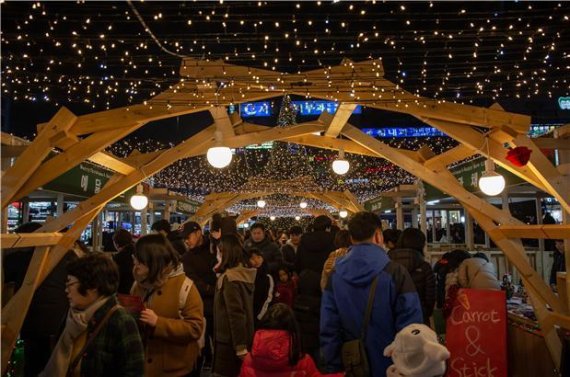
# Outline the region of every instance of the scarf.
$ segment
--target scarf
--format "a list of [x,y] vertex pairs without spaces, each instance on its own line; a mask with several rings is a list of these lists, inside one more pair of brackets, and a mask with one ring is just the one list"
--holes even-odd
[[152,283],[147,279],[148,277],[147,275],[137,274],[135,269],[133,269],[133,275],[135,279],[137,285],[141,287],[145,292],[145,301],[150,298],[155,289],[157,289],[164,285],[166,281],[170,278],[181,275],[185,274],[182,263],[180,263],[175,267],[170,265],[163,270],[159,277],[156,281]]
[[70,308],[66,321],[65,327],[57,343],[45,368],[39,375],[39,377],[62,377],[66,376],[69,366],[75,341],[79,336],[87,330],[88,324],[94,313],[106,303],[110,296],[102,296],[84,310]]

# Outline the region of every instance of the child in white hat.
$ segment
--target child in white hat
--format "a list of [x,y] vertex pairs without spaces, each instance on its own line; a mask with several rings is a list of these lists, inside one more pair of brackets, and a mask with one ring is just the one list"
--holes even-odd
[[394,364],[389,367],[387,371],[387,377],[432,377],[444,375],[446,369],[446,365],[445,361],[451,356],[446,347],[438,343],[436,333],[427,326],[422,324],[411,324],[400,331],[396,336],[394,341],[384,349],[384,356],[392,358]]

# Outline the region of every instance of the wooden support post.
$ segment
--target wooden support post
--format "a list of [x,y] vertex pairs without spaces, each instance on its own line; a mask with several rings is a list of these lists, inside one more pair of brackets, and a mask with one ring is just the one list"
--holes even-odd
[[[539,258],[541,266],[541,272],[542,276],[545,276],[545,270],[544,272],[545,262],[545,243],[544,239],[538,239],[538,250],[540,255]],[[541,198],[537,193],[537,197],[535,198],[536,218],[536,222],[539,226],[543,221],[543,215],[542,211]]]
[[396,220],[396,228],[399,230],[404,230],[404,217],[402,201],[402,198],[403,197],[399,196],[395,198]]
[[357,104],[347,103],[341,103],[338,107],[334,115],[334,117],[328,126],[327,130],[325,132],[325,137],[336,138],[349,119],[354,110],[357,106]]
[[65,203],[64,198],[64,194],[60,193],[58,194],[57,195],[57,206],[56,215],[57,217],[61,216],[64,212],[64,205]]
[[2,176],[2,189],[1,208],[5,208],[13,201],[19,199],[16,194],[26,182],[36,171],[42,162],[48,155],[51,151],[54,142],[62,133],[66,133],[76,121],[77,117],[63,106],[44,128],[40,132],[36,138],[26,149],[15,162],[15,164],[5,171]]
[[472,251],[475,250],[474,241],[474,227],[473,220],[467,209],[464,207],[465,229],[465,241],[468,251]]
[[5,373],[9,361],[18,336],[36,288],[38,287],[69,250],[77,238],[98,212],[92,213],[77,220],[73,225],[62,237],[59,243],[50,249],[46,247],[41,247],[35,250],[27,270],[25,278],[22,286],[5,306],[2,311],[2,316],[1,320],[2,324],[1,344],[2,362],[2,373]]
[[148,234],[147,228],[148,226],[148,218],[147,220],[148,212],[148,206],[141,210],[141,236],[144,235]]

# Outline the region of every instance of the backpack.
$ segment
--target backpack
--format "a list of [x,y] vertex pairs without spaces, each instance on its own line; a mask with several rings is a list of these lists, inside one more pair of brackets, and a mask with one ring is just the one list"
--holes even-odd
[[[179,312],[180,318],[183,318],[182,314],[188,295],[193,284],[192,280],[186,276],[180,290],[179,295]],[[203,320],[204,324],[202,332],[200,337],[198,343],[200,350],[204,348],[205,344],[205,337],[207,322],[206,324],[206,319],[204,316]]]

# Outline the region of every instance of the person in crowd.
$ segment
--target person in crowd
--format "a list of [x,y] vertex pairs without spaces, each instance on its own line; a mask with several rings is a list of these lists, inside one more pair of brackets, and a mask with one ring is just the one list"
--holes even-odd
[[248,267],[248,258],[242,246],[240,239],[235,235],[225,235],[220,238],[219,248],[222,256],[220,267],[221,275],[217,279],[214,301],[214,353],[212,373],[217,376],[225,376],[230,377],[239,375],[242,362],[251,346],[254,328],[253,297],[255,283],[256,269]]
[[359,339],[370,292],[375,283],[375,292],[369,326],[365,331],[364,345],[369,358],[371,376],[383,376],[392,362],[390,358],[381,356],[384,349],[394,340],[396,333],[411,323],[423,323],[420,300],[409,273],[402,265],[391,261],[381,246],[383,242],[380,217],[370,212],[359,212],[350,219],[348,227],[353,243],[348,254],[336,262],[335,270],[331,274],[322,298],[320,336],[322,351],[328,372],[337,372],[342,370],[341,359],[341,350],[343,342]]
[[398,241],[402,232],[401,230],[395,229],[387,229],[383,231],[383,236],[385,249],[389,252],[394,249],[395,249]]
[[273,300],[273,295],[275,286],[273,277],[269,272],[267,263],[264,259],[263,254],[259,249],[252,248],[247,251],[249,259],[249,265],[257,270],[254,285],[253,307],[254,321],[256,328],[259,321],[264,316]]
[[[69,306],[65,291],[67,276],[67,265],[77,259],[79,254],[74,250],[68,251],[35,291],[32,300],[21,329],[20,336],[24,343],[24,377],[37,376],[43,369],[48,361],[59,337]],[[5,256],[2,265],[3,271],[4,287],[11,286],[17,291],[22,285],[35,248],[31,247],[3,250]],[[40,228],[41,224],[32,222],[24,224],[15,229],[15,233],[32,233]]]
[[278,282],[275,288],[275,301],[278,303],[283,303],[287,305],[292,308],[295,296],[295,292],[296,290],[294,281],[292,279],[292,274],[288,267],[283,265],[278,268],[277,274],[278,278]]
[[185,253],[186,249],[184,242],[178,231],[172,231],[172,228],[168,220],[164,219],[161,219],[152,224],[151,230],[155,232],[163,235],[170,241],[172,245],[179,254],[179,255],[183,255]]
[[424,260],[424,250],[426,243],[426,238],[423,232],[416,228],[407,228],[401,234],[396,248],[388,252],[388,255],[391,260],[404,266],[412,278],[420,299],[425,324],[429,326],[431,316],[434,309],[436,290],[436,285],[435,276],[429,263]]
[[272,306],[262,320],[259,328],[255,334],[253,342],[252,351],[247,355],[241,368],[240,377],[278,376],[300,376],[321,377],[320,373],[311,357],[302,352],[301,333],[293,312],[287,305],[279,303]]
[[131,293],[142,298],[145,308],[140,315],[140,321],[143,325],[143,337],[145,341],[145,376],[177,376],[186,375],[193,371],[200,351],[198,342],[201,337],[204,325],[203,316],[203,304],[196,285],[185,276],[183,266],[179,261],[178,254],[169,241],[161,234],[151,234],[140,238],[135,245],[134,264],[133,274],[136,281]]
[[500,282],[497,278],[497,274],[494,265],[490,262],[484,253],[477,253],[471,258],[467,258],[459,265],[458,272],[458,283],[461,288],[484,289],[500,290]]
[[302,228],[299,226],[292,226],[289,230],[289,238],[285,244],[281,248],[281,252],[283,256],[283,263],[288,267],[290,271],[294,272],[295,262],[297,252],[303,232]]
[[565,272],[566,270],[564,248],[564,241],[560,239],[555,240],[555,250],[553,254],[553,258],[554,258],[550,274],[549,282],[552,289],[556,292],[557,290],[557,277],[556,279],[557,272]]
[[133,284],[134,280],[132,273],[133,265],[134,241],[130,232],[124,229],[118,229],[113,236],[114,247],[118,252],[113,255],[113,261],[118,265],[120,279],[119,284],[118,293],[123,294],[129,294]]
[[192,280],[198,289],[203,302],[204,312],[204,316],[206,320],[205,340],[205,347],[197,362],[197,367],[194,372],[199,376],[200,371],[203,364],[211,362],[212,352],[209,339],[213,338],[213,304],[216,280],[216,275],[213,269],[217,262],[216,256],[210,253],[210,242],[208,238],[203,235],[202,230],[199,224],[195,222],[186,222],[181,227],[178,232],[185,245],[187,251],[182,255],[181,260],[186,276]]
[[444,255],[446,263],[445,267],[440,270],[438,268],[438,275],[444,273],[444,302],[442,308],[443,315],[447,318],[450,314],[459,288],[461,288],[459,284],[459,267],[464,261],[471,258],[471,254],[465,250],[457,249]]
[[320,310],[322,293],[320,287],[320,281],[321,275],[315,271],[306,268],[299,276],[297,287],[297,294],[294,301],[293,307],[296,317],[299,322],[303,336],[302,339],[302,348],[305,353],[311,355],[316,362],[320,365],[321,360],[319,351],[320,347],[319,342]]
[[253,248],[260,250],[263,254],[263,258],[268,264],[269,273],[274,273],[283,260],[279,247],[266,236],[264,224],[257,222],[251,226],[251,238],[244,245],[246,252]]
[[445,253],[440,260],[436,262],[433,269],[436,277],[436,304],[437,308],[443,308],[444,306],[446,295],[446,289],[447,273],[455,273],[462,261],[471,257],[469,253],[463,250],[458,249]]
[[119,285],[119,274],[116,264],[107,256],[101,253],[95,253],[77,259],[67,265],[67,281],[65,290],[71,307],[68,314],[64,329],[45,368],[39,375],[43,377],[64,376],[78,376],[97,377],[101,376],[140,377],[144,372],[144,358],[143,347],[135,319],[123,308],[119,306],[115,294]]
[[283,247],[287,242],[289,239],[289,238],[286,232],[282,230],[277,231],[276,242],[279,248]]
[[336,250],[330,253],[327,259],[324,264],[322,273],[321,278],[321,289],[324,290],[327,284],[328,279],[337,259],[342,257],[347,254],[352,243],[349,231],[347,230],[339,230],[335,236],[335,245],[337,248]]
[[325,262],[330,253],[336,249],[334,243],[334,236],[331,232],[332,223],[330,218],[324,215],[320,215],[314,219],[312,226],[314,231],[302,235],[297,251],[295,267],[295,271],[300,275],[304,270],[308,269],[314,271],[319,275],[319,280]]
[[[556,224],[556,220],[554,218],[551,214],[551,213],[546,211],[544,214],[542,221],[542,224],[549,225]],[[555,251],[555,241],[551,239],[545,239],[544,242],[545,246],[544,246],[546,251]]]

